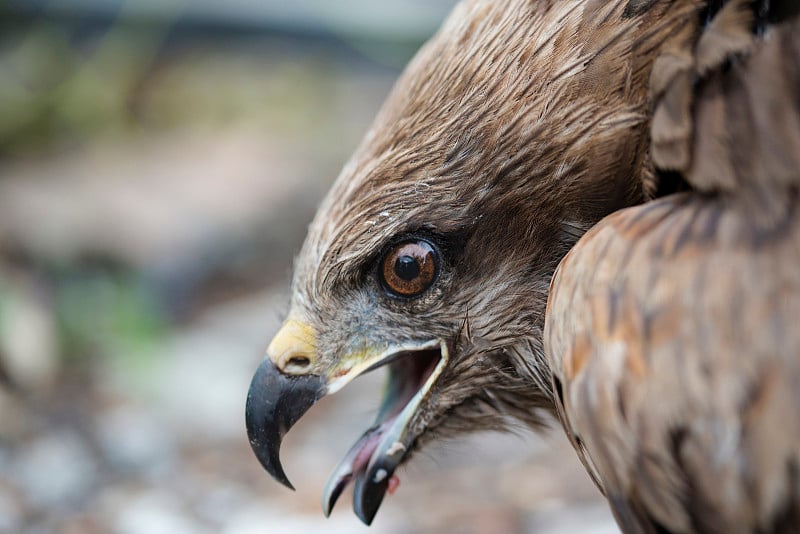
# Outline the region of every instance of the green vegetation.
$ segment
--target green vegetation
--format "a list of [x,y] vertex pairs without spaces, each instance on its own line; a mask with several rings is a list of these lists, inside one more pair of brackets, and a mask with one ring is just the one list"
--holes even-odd
[[99,354],[132,357],[137,364],[146,364],[152,349],[156,347],[166,333],[167,321],[155,298],[144,289],[137,276],[129,273],[96,272],[91,274],[76,272],[62,278],[56,289],[56,312],[62,346],[67,357],[80,357]]

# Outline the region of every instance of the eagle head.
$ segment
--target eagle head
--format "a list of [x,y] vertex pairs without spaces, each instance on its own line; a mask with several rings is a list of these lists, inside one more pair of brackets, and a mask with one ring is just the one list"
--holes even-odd
[[335,469],[324,492],[323,507],[327,515],[348,482],[354,481],[354,510],[365,523],[372,522],[396,468],[428,441],[478,430],[505,428],[514,419],[537,428],[552,405],[550,374],[542,354],[542,332],[549,280],[559,261],[586,229],[611,211],[642,201],[646,187],[646,58],[630,52],[636,39],[646,39],[638,19],[625,11],[626,2],[559,2],[470,0],[461,4],[404,71],[365,138],[322,203],[295,264],[290,311],[254,377],[247,400],[246,417],[251,444],[262,465],[278,480],[291,488],[278,459],[280,440],[292,425],[318,398],[337,391],[361,374],[381,366],[388,367],[388,380],[377,418]]

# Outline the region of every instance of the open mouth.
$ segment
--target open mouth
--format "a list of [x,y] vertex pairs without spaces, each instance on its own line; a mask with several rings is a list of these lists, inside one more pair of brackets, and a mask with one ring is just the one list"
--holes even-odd
[[448,357],[446,343],[437,341],[412,350],[402,350],[388,355],[365,371],[369,371],[384,366],[388,366],[388,380],[381,407],[374,423],[351,448],[331,475],[324,490],[322,504],[325,515],[329,515],[338,498],[351,481],[355,479],[354,498],[354,511],[367,524],[371,523],[388,489],[398,482],[393,472],[402,463],[417,437],[408,428],[409,422],[430,391],[446,364]]

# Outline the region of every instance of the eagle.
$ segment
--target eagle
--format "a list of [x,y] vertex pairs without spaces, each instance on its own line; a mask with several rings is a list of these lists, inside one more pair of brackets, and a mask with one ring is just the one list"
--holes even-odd
[[295,263],[289,313],[253,377],[245,408],[249,441],[262,466],[277,480],[291,488],[278,456],[282,437],[315,402],[372,369],[386,367],[388,378],[377,418],[334,470],[322,496],[325,515],[352,481],[354,512],[368,525],[396,481],[395,470],[429,442],[484,430],[504,430],[519,423],[541,430],[556,417],[625,533],[796,532],[800,527],[800,108],[800,5],[797,1],[692,0],[463,0],[401,75],[366,136],[322,202]]

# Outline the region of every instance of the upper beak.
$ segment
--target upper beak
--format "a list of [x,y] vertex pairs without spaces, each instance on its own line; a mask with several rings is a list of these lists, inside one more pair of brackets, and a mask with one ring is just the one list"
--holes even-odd
[[285,474],[280,461],[279,452],[282,439],[292,426],[320,399],[327,393],[327,383],[321,375],[303,374],[303,367],[307,367],[315,356],[315,346],[313,333],[307,325],[294,319],[289,319],[275,336],[267,351],[267,357],[260,365],[253,376],[246,400],[246,426],[251,447],[265,470],[276,480],[289,488],[294,489]]
[[289,488],[294,489],[284,472],[279,457],[280,446],[283,438],[288,431],[308,410],[315,403],[326,394],[326,386],[322,377],[311,375],[297,377],[283,374],[270,359],[265,359],[255,372],[248,393],[246,404],[246,426],[251,447],[265,470],[276,480]]

